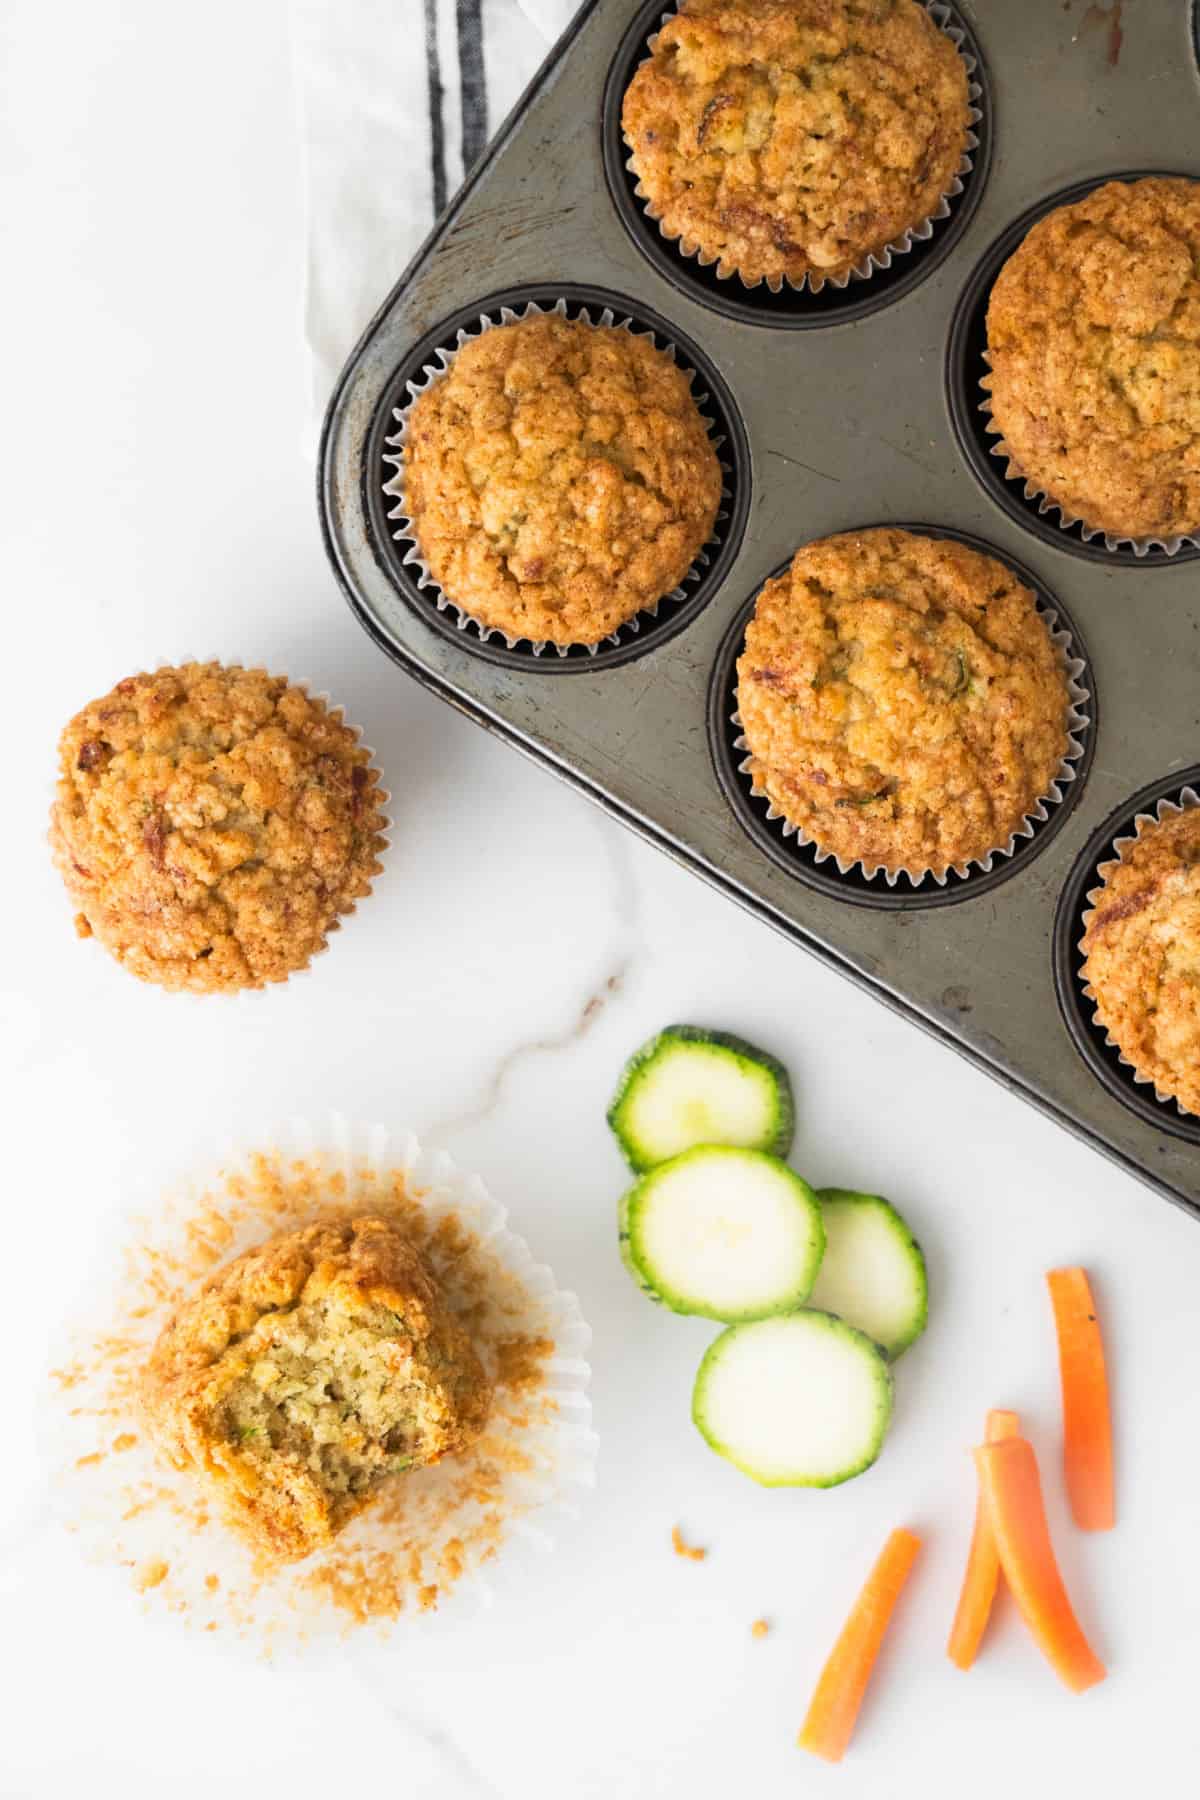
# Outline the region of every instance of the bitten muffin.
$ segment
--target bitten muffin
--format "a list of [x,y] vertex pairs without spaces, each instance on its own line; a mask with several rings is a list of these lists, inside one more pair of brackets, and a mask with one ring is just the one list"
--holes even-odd
[[239,1257],[208,1280],[174,1315],[154,1347],[144,1376],[143,1407],[155,1438],[176,1467],[195,1472],[235,1526],[276,1559],[297,1560],[326,1544],[371,1498],[382,1479],[459,1452],[481,1432],[491,1403],[491,1385],[463,1327],[446,1310],[434,1282],[412,1245],[385,1219],[367,1216],[343,1223],[321,1223],[279,1236]]
[[1085,958],[1081,973],[1094,998],[1097,1017],[1137,1073],[1190,1112],[1200,1114],[1200,809],[1192,808],[1146,826],[1105,874],[1081,943]]
[[549,314],[486,330],[459,350],[444,378],[421,394],[412,407],[401,480],[419,552],[449,600],[481,624],[530,642],[594,645],[677,587],[712,534],[722,487],[719,462],[685,374],[645,336]]
[[1019,474],[1071,517],[1111,536],[1138,538],[1183,536],[1200,529],[1200,181],[1154,177],[1130,183],[1113,181],[1038,221],[1002,269],[993,287],[987,317],[992,419]]
[[1055,779],[1068,744],[1068,677],[1031,593],[1004,564],[957,542],[881,527],[819,540],[799,549],[788,571],[762,588],[739,661],[737,698],[752,779],[782,814],[826,852],[869,869],[939,874],[1003,848]]
[[97,938],[126,969],[162,987],[206,992],[261,987],[305,966],[343,915],[369,890],[383,843],[378,777],[352,729],[307,692],[261,670],[193,663],[129,677],[78,713],[62,733],[50,838],[53,854],[77,911],[77,931]]
[[665,234],[746,283],[838,279],[934,215],[961,167],[970,124],[967,70],[959,50],[915,0],[691,0],[656,34],[649,59],[637,69],[623,100],[622,125],[642,194]]

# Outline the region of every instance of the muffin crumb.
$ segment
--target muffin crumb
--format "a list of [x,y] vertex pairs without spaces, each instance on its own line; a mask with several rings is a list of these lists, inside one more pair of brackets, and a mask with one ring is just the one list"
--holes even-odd
[[692,1561],[699,1562],[706,1560],[708,1553],[707,1548],[690,1545],[684,1540],[680,1526],[676,1525],[672,1527],[671,1540],[675,1555]]
[[759,1618],[751,1625],[751,1634],[754,1639],[763,1639],[769,1634],[770,1630],[769,1622],[764,1618]]

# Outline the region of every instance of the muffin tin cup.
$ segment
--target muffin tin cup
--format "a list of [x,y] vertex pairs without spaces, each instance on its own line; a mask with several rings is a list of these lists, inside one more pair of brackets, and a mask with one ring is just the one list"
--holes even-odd
[[[276,981],[229,990],[168,989],[153,982],[142,982],[173,999],[182,996],[245,1005],[263,994],[309,975],[315,962],[330,949],[330,938],[370,899],[385,868],[384,859],[390,847],[391,819],[387,811],[393,795],[382,783],[383,772],[373,748],[363,742],[361,728],[347,720],[343,706],[334,704],[328,691],[315,688],[307,679],[294,677],[284,671],[266,669],[260,664],[246,664],[238,660],[229,661],[217,655],[199,656],[185,654],[177,658],[159,658],[149,672],[155,673],[193,664],[220,664],[223,668],[259,670],[306,694],[309,699],[323,706],[329,716],[339,720],[353,736],[357,747],[367,752],[367,766],[378,778],[373,791],[379,812],[375,833],[379,846],[371,881],[366,890],[328,924],[325,933],[305,964]],[[50,795],[51,824],[46,837],[53,851],[53,816],[57,798],[57,774]],[[97,936],[86,940],[114,962],[118,961]],[[64,888],[69,902],[73,898]]]
[[[743,797],[760,803],[760,818],[769,828],[777,846],[812,852],[811,862],[819,872],[828,863],[847,884],[846,897],[868,904],[869,884],[875,884],[876,904],[886,904],[903,876],[913,893],[894,897],[914,905],[964,897],[977,890],[978,877],[1002,876],[1012,870],[1004,867],[1070,797],[1085,770],[1094,709],[1086,658],[1080,652],[1074,629],[1063,622],[1060,608],[1046,596],[1039,583],[1013,559],[964,534],[924,525],[898,526],[915,534],[957,540],[1004,563],[1032,590],[1067,683],[1067,747],[1047,791],[1040,795],[1008,840],[983,855],[939,872],[927,867],[890,869],[884,864],[867,865],[860,859],[845,859],[821,847],[819,841],[777,809],[751,771],[752,756],[736,706],[726,716],[735,734],[728,745],[736,758],[734,772]],[[719,661],[715,705],[736,688],[739,650],[730,660],[724,653]],[[762,587],[740,612],[729,638],[742,642]],[[803,878],[808,861],[792,856],[792,872]],[[766,577],[769,582],[788,571],[791,558]],[[743,807],[736,808],[745,826],[748,821]],[[722,783],[730,793],[728,773]],[[718,773],[723,759],[718,752]]]
[[[983,120],[984,93],[980,60],[968,45],[968,30],[952,7],[939,0],[919,0],[922,6],[945,36],[951,39],[963,60],[968,77],[968,115],[964,151],[954,175],[932,213],[879,248],[865,253],[847,272],[827,276],[811,271],[798,280],[778,275],[750,278],[735,267],[727,267],[719,255],[705,252],[699,242],[671,232],[652,203],[634,169],[632,153],[623,162],[642,215],[654,224],[664,244],[674,253],[711,272],[718,282],[734,284],[748,293],[764,288],[771,294],[820,295],[827,287],[842,291],[892,269],[894,260],[908,256],[917,246],[930,243],[938,226],[949,219],[973,172],[981,141],[977,129]],[[614,97],[621,143],[626,151],[632,150],[618,122],[623,91]],[[652,55],[657,42],[657,31],[645,40],[645,47]],[[660,15],[660,27],[677,15],[669,10]]]
[[[640,328],[611,305],[569,307],[565,295],[548,307],[531,298],[518,308],[505,304],[480,312],[473,328],[458,327],[453,350],[438,346],[434,360],[423,363],[418,376],[406,380],[407,404],[391,409],[395,430],[385,438],[384,462],[396,470],[382,487],[389,502],[388,527],[397,543],[408,545],[400,560],[413,574],[418,590],[429,591],[438,612],[452,614],[460,631],[474,633],[483,644],[498,639],[509,653],[523,649],[537,659],[554,652],[560,660],[583,650],[591,660],[604,659],[604,651],[627,649],[664,608],[683,606],[707,575],[732,519],[735,477],[731,449],[707,406],[711,397],[704,390],[693,395],[721,467],[722,487],[714,531],[678,585],[595,644],[563,644],[514,636],[477,618],[445,592],[422,557],[411,514],[407,510],[403,486],[404,458],[412,409],[418,399],[447,376],[460,349],[489,330],[534,317],[552,315],[581,319],[590,325],[621,329],[655,340],[655,332]],[[696,383],[697,375],[688,357],[671,341],[660,347]]]
[[1200,1118],[1140,1072],[1127,1057],[1100,1017],[1097,998],[1084,973],[1085,954],[1082,940],[1102,896],[1106,878],[1146,829],[1200,805],[1200,785],[1162,783],[1136,797],[1114,823],[1110,820],[1086,850],[1061,900],[1055,938],[1059,999],[1075,1042],[1094,1071],[1119,1098],[1166,1129],[1200,1142]]
[[[1200,533],[1138,537],[1109,533],[1094,527],[1053,498],[1026,473],[992,416],[990,357],[986,343],[986,311],[995,279],[1035,224],[1055,210],[1076,203],[1111,180],[1129,183],[1171,171],[1144,171],[1108,173],[1047,197],[1016,220],[989,249],[960,299],[949,340],[947,380],[951,417],[959,442],[976,475],[1010,513],[1035,530],[1044,521],[1039,535],[1102,560],[1113,558],[1149,565],[1200,553]],[[982,421],[982,430],[975,430],[974,420]]]
[[[555,1523],[572,1514],[594,1481],[596,1450],[588,1397],[590,1335],[574,1295],[563,1290],[508,1225],[507,1210],[444,1153],[423,1150],[414,1136],[333,1116],[261,1131],[209,1159],[166,1195],[149,1189],[128,1213],[116,1215],[107,1254],[91,1281],[85,1314],[60,1347],[52,1393],[40,1411],[52,1509],[84,1553],[151,1623],[179,1625],[222,1646],[240,1642],[254,1655],[319,1657],[342,1650],[347,1633],[360,1626],[388,1640],[436,1629],[437,1613],[465,1614],[506,1595],[517,1605],[533,1558],[550,1546]],[[325,1216],[389,1210],[395,1176],[421,1208],[421,1232],[462,1232],[428,1244],[425,1252],[453,1307],[473,1307],[484,1290],[482,1315],[471,1313],[471,1337],[494,1370],[500,1342],[525,1335],[554,1345],[539,1363],[540,1382],[501,1384],[485,1434],[476,1448],[388,1484],[390,1493],[347,1525],[332,1547],[295,1564],[268,1569],[220,1519],[190,1475],[172,1468],[151,1443],[138,1408],[138,1382],[148,1351],[179,1300],[209,1273],[266,1237]],[[394,1591],[404,1603],[393,1620],[378,1598]],[[364,1581],[375,1583],[376,1604],[361,1603]],[[462,1564],[447,1580],[447,1555]]]

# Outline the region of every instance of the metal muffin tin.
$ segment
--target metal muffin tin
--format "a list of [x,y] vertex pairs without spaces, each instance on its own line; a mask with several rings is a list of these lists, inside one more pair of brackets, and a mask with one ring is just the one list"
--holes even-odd
[[[604,806],[612,814],[1181,1205],[1200,1215],[1200,1124],[1134,1082],[1095,1026],[1077,976],[1078,913],[1098,860],[1150,796],[1195,782],[1200,733],[1200,577],[1193,550],[1139,557],[1061,529],[1004,476],[978,414],[982,314],[997,266],[1041,210],[1102,180],[1157,170],[1200,176],[1200,97],[1192,11],[1185,0],[1149,0],[1127,9],[1116,63],[1114,15],[1076,0],[1011,0],[1002,8],[953,7],[982,90],[974,166],[933,236],[869,280],[815,295],[744,289],[683,259],[640,212],[620,153],[619,106],[624,85],[666,8],[590,0],[352,355],[330,403],[320,457],[319,496],[328,553],[354,613],[378,645],[422,684]],[[914,522],[980,543],[1011,564],[1072,632],[1092,699],[1080,775],[1035,834],[987,874],[894,888],[814,863],[766,822],[737,771],[728,717],[731,670],[748,608],[760,586],[808,538],[881,522]],[[414,578],[388,516],[384,448],[405,383],[465,323],[528,299],[630,317],[695,372],[730,472],[727,512],[706,568],[635,634],[592,655],[534,655],[461,627]]]

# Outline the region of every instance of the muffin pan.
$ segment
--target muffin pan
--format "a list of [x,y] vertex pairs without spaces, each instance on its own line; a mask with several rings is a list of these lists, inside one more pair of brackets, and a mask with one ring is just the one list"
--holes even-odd
[[[616,0],[591,0],[366,333],[331,398],[318,479],[327,550],[354,613],[380,647],[425,686],[585,793],[635,830],[1178,1203],[1200,1214],[1200,1125],[1137,1084],[1096,1030],[1074,970],[1081,904],[1107,842],[1151,799],[1195,781],[1200,722],[1195,675],[1200,639],[1200,579],[1192,547],[1140,556],[1064,530],[1005,478],[977,409],[985,297],[1003,256],[1042,209],[1105,179],[1161,169],[1200,176],[1200,91],[1188,0],[1127,8],[1117,62],[1109,16],[1079,0],[1012,0],[1004,9],[954,8],[982,95],[973,168],[932,237],[873,277],[814,295],[721,283],[661,239],[629,188],[617,123],[622,86],[665,11],[659,0],[631,16]],[[805,539],[870,524],[914,520],[975,542],[1013,565],[1071,632],[1091,697],[1078,778],[1012,856],[939,888],[843,876],[781,836],[738,774],[728,702],[741,625],[756,592]],[[597,652],[536,656],[460,625],[415,578],[388,514],[383,453],[409,378],[481,314],[529,300],[628,316],[694,371],[727,468],[728,501],[707,565],[634,634]]]

